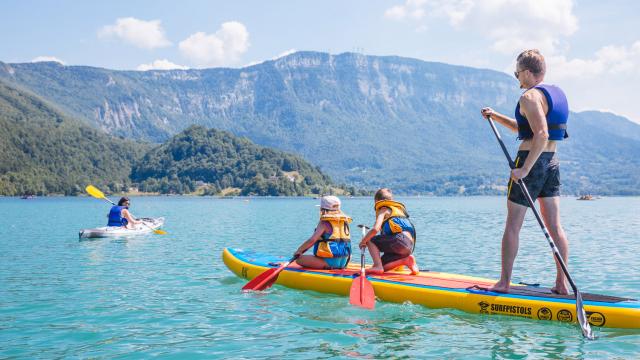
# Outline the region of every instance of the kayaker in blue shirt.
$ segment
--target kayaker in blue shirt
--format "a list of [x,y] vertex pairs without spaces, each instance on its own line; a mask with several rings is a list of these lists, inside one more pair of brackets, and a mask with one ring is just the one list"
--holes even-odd
[[[499,292],[509,292],[513,266],[519,245],[519,234],[529,205],[520,188],[513,182],[523,179],[533,200],[538,199],[542,217],[558,250],[566,265],[568,261],[568,241],[560,221],[560,179],[559,162],[556,155],[557,143],[567,137],[566,127],[569,113],[567,100],[564,93],[559,87],[543,83],[546,68],[545,59],[538,50],[525,50],[518,56],[516,70],[514,74],[524,92],[520,98],[515,111],[515,119],[499,113],[488,107],[481,109],[483,117],[490,117],[514,132],[518,132],[518,138],[522,140],[515,162],[516,168],[512,170],[508,187],[507,218],[502,241],[502,264],[501,279],[490,289]],[[568,294],[565,274],[556,261],[557,273],[555,285],[551,290],[560,294]]]
[[[295,261],[303,267],[319,269],[342,269],[346,267],[349,261],[351,253],[350,232],[349,224],[353,220],[340,210],[341,202],[339,198],[335,196],[322,196],[320,204],[320,218],[315,230],[309,239],[299,246],[293,255],[299,255],[299,258]],[[313,247],[313,255],[301,255],[306,250]]]
[[108,222],[107,226],[124,227],[131,229],[136,225],[142,223],[142,221],[135,219],[128,209],[130,201],[127,197],[123,197],[119,200],[118,205],[114,205],[110,210],[108,217]]

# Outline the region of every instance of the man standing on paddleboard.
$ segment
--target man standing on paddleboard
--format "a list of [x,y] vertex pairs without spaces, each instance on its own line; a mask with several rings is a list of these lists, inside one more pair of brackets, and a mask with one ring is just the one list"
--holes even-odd
[[[489,117],[511,130],[518,133],[518,139],[522,140],[515,162],[516,168],[512,170],[508,186],[507,217],[502,243],[502,265],[501,278],[490,290],[498,292],[508,292],[510,286],[514,260],[517,254],[519,245],[519,235],[529,204],[516,181],[523,179],[533,200],[538,200],[543,219],[565,263],[568,263],[568,241],[560,221],[560,182],[559,163],[556,156],[557,142],[567,138],[566,126],[569,113],[567,100],[564,93],[558,86],[543,84],[546,67],[544,58],[538,50],[525,50],[517,58],[515,76],[524,92],[520,98],[515,110],[515,119],[499,113],[488,107],[481,109],[483,117]],[[555,286],[552,291],[562,294],[568,294],[565,275],[556,261],[557,273]]]

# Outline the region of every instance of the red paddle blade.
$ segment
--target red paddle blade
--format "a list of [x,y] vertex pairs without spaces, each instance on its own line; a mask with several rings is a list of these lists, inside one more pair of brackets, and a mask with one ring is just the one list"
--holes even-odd
[[293,260],[291,260],[288,262],[283,264],[277,268],[272,268],[267,270],[250,281],[242,288],[243,292],[245,290],[261,291],[266,289],[272,286],[277,279],[279,273],[289,265]]
[[278,275],[280,268],[272,268],[265,271],[247,283],[242,289],[243,291],[248,290],[259,291],[264,290],[272,285],[275,281]]
[[373,287],[370,281],[364,276],[357,276],[353,281],[350,290],[350,304],[361,307],[369,309],[374,309],[375,305],[375,295]]

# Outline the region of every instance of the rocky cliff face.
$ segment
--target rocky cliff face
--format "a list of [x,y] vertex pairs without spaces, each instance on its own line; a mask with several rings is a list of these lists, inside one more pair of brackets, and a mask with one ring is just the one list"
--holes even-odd
[[514,96],[513,81],[500,73],[394,57],[373,57],[356,54],[333,55],[321,53],[303,52],[241,69],[182,70],[137,72],[110,71],[96,68],[63,66],[57,63],[17,64],[4,64],[0,71],[0,76],[26,87],[77,114],[108,132],[120,135],[159,141],[193,123],[198,123],[216,126],[232,122],[237,124],[237,118],[268,118],[272,121],[279,121],[276,117],[297,116],[299,111],[346,115],[398,117],[405,113],[425,114],[425,106],[434,105],[450,108],[462,108],[483,99],[499,106]]
[[[1,64],[0,77],[27,88],[111,134],[156,141],[161,141],[193,124],[226,130],[260,144],[298,153],[320,166],[337,180],[368,186],[390,186],[411,191],[439,193],[445,183],[456,189],[463,185],[466,193],[482,193],[505,181],[507,172],[494,138],[486,123],[479,116],[479,108],[488,105],[510,114],[520,94],[515,79],[503,73],[397,57],[379,57],[348,53],[339,55],[311,52],[298,52],[285,57],[240,69],[175,70],[138,72],[67,66],[51,63],[23,64]],[[581,139],[572,137],[565,146],[579,148]],[[511,147],[515,146],[515,136],[504,134]],[[584,152],[568,151],[584,160]],[[582,126],[581,122],[573,121],[569,127]]]

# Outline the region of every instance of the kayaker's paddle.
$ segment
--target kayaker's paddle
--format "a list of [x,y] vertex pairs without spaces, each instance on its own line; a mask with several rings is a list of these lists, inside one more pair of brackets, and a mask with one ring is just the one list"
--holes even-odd
[[[591,340],[595,339],[584,309],[583,302],[581,294],[577,288],[570,275],[567,267],[555,244],[541,218],[523,180],[519,178],[518,183],[544,234],[553,252],[556,259],[560,265],[571,286],[576,298],[576,312],[579,324],[581,328],[584,337]],[[515,164],[511,158],[507,149],[493,121],[489,115],[487,119],[505,155],[512,170],[516,168]]]
[[[353,279],[350,290],[350,304],[373,310],[375,306],[375,295],[373,287],[370,281],[367,279],[365,271],[365,255],[364,248],[361,248],[361,263],[360,274]],[[362,235],[364,238],[367,227],[363,225],[358,225],[362,230]]]
[[[105,196],[103,192],[102,192],[94,186],[92,185],[88,185],[85,189],[87,193],[94,197],[94,198],[101,199],[105,200],[113,205],[117,205],[116,204]],[[163,235],[167,234],[167,232],[163,230],[158,229],[154,229],[143,221],[141,221],[141,223],[150,229],[156,234]]]
[[276,268],[271,268],[265,271],[247,283],[242,289],[244,291],[261,291],[265,290],[273,285],[277,279],[280,272],[299,257],[299,255],[294,255],[290,260]]

